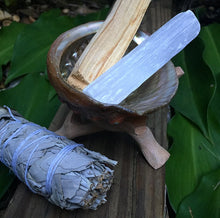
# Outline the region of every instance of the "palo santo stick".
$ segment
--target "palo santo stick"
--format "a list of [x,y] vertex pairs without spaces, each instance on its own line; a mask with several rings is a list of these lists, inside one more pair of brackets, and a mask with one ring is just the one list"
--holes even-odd
[[137,30],[140,24],[148,6],[151,0],[117,0],[107,18],[99,30],[88,45],[76,64],[67,81],[70,85],[81,90],[83,90],[87,85],[93,81],[102,74],[108,69],[121,59],[127,49]]

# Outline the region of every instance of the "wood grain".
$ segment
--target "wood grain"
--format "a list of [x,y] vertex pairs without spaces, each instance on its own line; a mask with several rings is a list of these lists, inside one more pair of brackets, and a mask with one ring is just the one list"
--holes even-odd
[[[115,169],[115,176],[113,184],[108,194],[107,203],[99,207],[97,211],[83,210],[67,211],[50,204],[49,202],[40,196],[33,194],[22,184],[17,188],[16,192],[4,214],[3,218],[53,218],[57,217],[62,218],[111,218],[162,218],[166,216],[165,193],[165,167],[155,170],[150,167],[144,159],[135,141],[129,136],[123,133],[105,132],[99,133],[79,138],[76,141],[84,143],[89,149],[97,151],[119,162]],[[142,29],[151,33],[168,20],[171,16],[171,0],[158,0],[152,2],[148,10],[141,27]],[[157,140],[163,147],[167,147],[166,131],[167,121],[167,108],[165,107],[152,113],[148,117],[147,124],[151,129]],[[69,112],[66,106],[62,106],[55,117],[50,128],[54,131],[61,126],[66,114]]]
[[77,62],[67,81],[70,85],[81,90],[83,90],[87,85],[93,81],[107,70],[112,66],[119,61],[126,51],[136,32],[140,24],[148,6],[151,0],[117,0],[114,5],[110,13],[107,18],[104,22],[102,26],[94,36]]

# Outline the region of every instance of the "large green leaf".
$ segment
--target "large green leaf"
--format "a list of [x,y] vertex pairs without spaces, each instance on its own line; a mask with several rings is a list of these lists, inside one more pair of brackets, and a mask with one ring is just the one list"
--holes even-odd
[[209,105],[208,110],[208,118],[209,132],[210,140],[214,143],[220,143],[220,138],[219,140],[220,132],[220,79],[220,42],[219,38],[220,32],[220,24],[214,24],[203,28],[200,34],[201,39],[205,42],[205,48],[203,54],[203,58],[204,60],[209,66],[215,79],[215,81],[212,85],[214,89],[214,93]]
[[195,190],[191,195],[184,199],[178,210],[176,218],[209,218],[207,217],[214,218],[219,218],[220,216],[220,169],[217,170],[213,172],[212,172],[207,175],[203,176],[198,186]]
[[213,24],[202,28],[201,30],[200,37],[204,42],[205,44],[205,48],[203,54],[203,58],[206,63],[207,63],[214,74],[219,74],[220,72],[220,42],[219,38],[220,30],[220,24]]
[[39,72],[43,71],[46,67],[46,56],[50,46],[56,37],[60,34],[73,26],[73,20],[69,17],[65,16],[59,16],[61,11],[57,10],[53,10],[40,16],[39,20],[32,24],[27,26],[24,30],[19,36],[16,43],[14,48],[14,52],[11,63],[11,67],[9,72],[9,76],[6,81],[9,82],[14,79],[18,77],[26,74],[32,72]]
[[176,211],[182,199],[192,192],[197,185],[199,180],[204,173],[208,173],[210,170],[217,169],[220,165],[220,146],[215,146],[214,149],[212,144],[206,139],[198,128],[191,122],[186,118],[184,118],[181,114],[177,113],[169,124],[168,127],[168,133],[173,139],[173,144],[170,150],[171,155],[166,165],[166,182],[168,189],[168,193],[170,201],[175,211]]
[[85,22],[87,22],[92,19],[96,20],[105,18],[107,10],[104,10],[97,14],[93,14],[87,17],[83,16],[79,16],[75,18],[71,18],[67,16],[60,16],[60,10],[52,10],[41,15],[39,19],[34,23],[25,27],[24,29],[17,39],[14,49],[14,51],[8,78],[7,77],[6,84],[17,78],[28,73],[35,72],[41,72],[45,70],[46,66],[46,57],[49,49],[52,43],[59,35],[65,31]]
[[17,38],[18,34],[22,31],[26,24],[13,22],[10,26],[6,27],[3,27],[0,32],[0,66],[8,63],[11,59],[14,46],[14,44]]
[[198,37],[189,45],[178,55],[173,60],[176,66],[181,66],[185,73],[181,78],[178,90],[175,96],[171,102],[171,104],[175,109],[194,122],[203,132],[208,137],[207,116],[207,110],[210,99],[213,93],[214,88],[210,85],[214,83],[214,79],[211,72],[209,68],[205,63],[202,58],[202,53],[204,49],[204,44]]
[[47,127],[51,121],[60,103],[57,96],[51,99],[50,94],[53,88],[45,78],[45,74],[33,73],[25,76],[17,86],[13,88],[5,90],[0,92],[0,105],[6,105],[16,110],[21,114],[27,119],[31,121]]
[[[182,53],[175,58],[175,62],[183,68],[185,72],[185,76],[180,79],[180,85],[177,94],[173,100],[172,105],[177,113],[168,126],[168,135],[173,138],[173,144],[170,150],[171,157],[166,166],[167,171],[166,178],[170,202],[176,212],[180,204],[182,208],[187,208],[186,202],[182,201],[186,196],[192,193],[203,175],[220,167],[220,78],[220,45],[219,41],[220,27],[219,23],[202,28],[199,38],[195,39]],[[206,198],[206,192],[203,192],[202,199]]]

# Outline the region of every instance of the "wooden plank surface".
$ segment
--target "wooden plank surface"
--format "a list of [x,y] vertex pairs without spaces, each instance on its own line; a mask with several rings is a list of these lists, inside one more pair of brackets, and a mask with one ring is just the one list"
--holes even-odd
[[[82,143],[91,150],[97,151],[119,162],[115,169],[115,175],[113,184],[107,196],[107,203],[101,206],[95,211],[78,209],[74,211],[69,211],[63,210],[51,204],[42,197],[31,193],[24,184],[19,185],[3,217],[6,218],[53,218],[57,217],[62,218],[83,218],[88,217],[93,218],[140,218],[144,217],[151,218],[161,218],[166,216],[165,193],[165,167],[158,170],[151,168],[144,159],[135,141],[129,136],[122,133],[102,132],[79,138],[75,141]],[[151,3],[144,18],[141,29],[150,33],[154,31],[171,18],[171,0],[156,0]],[[148,124],[155,136],[157,140],[163,147],[167,147],[166,131],[167,121],[167,109],[166,107],[149,114],[148,119]],[[62,123],[68,111],[67,107],[62,105],[51,124],[51,129],[56,130]]]

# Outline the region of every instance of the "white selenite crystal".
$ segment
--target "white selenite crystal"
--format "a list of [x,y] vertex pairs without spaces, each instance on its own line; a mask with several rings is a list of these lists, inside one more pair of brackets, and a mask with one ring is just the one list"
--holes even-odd
[[170,20],[133,50],[103,74],[85,88],[83,92],[97,101],[108,104],[118,104],[124,100],[128,95],[134,91],[145,81],[149,78],[168,62],[172,58],[177,54],[200,33],[200,25],[194,14],[189,9],[188,11],[180,13]]

